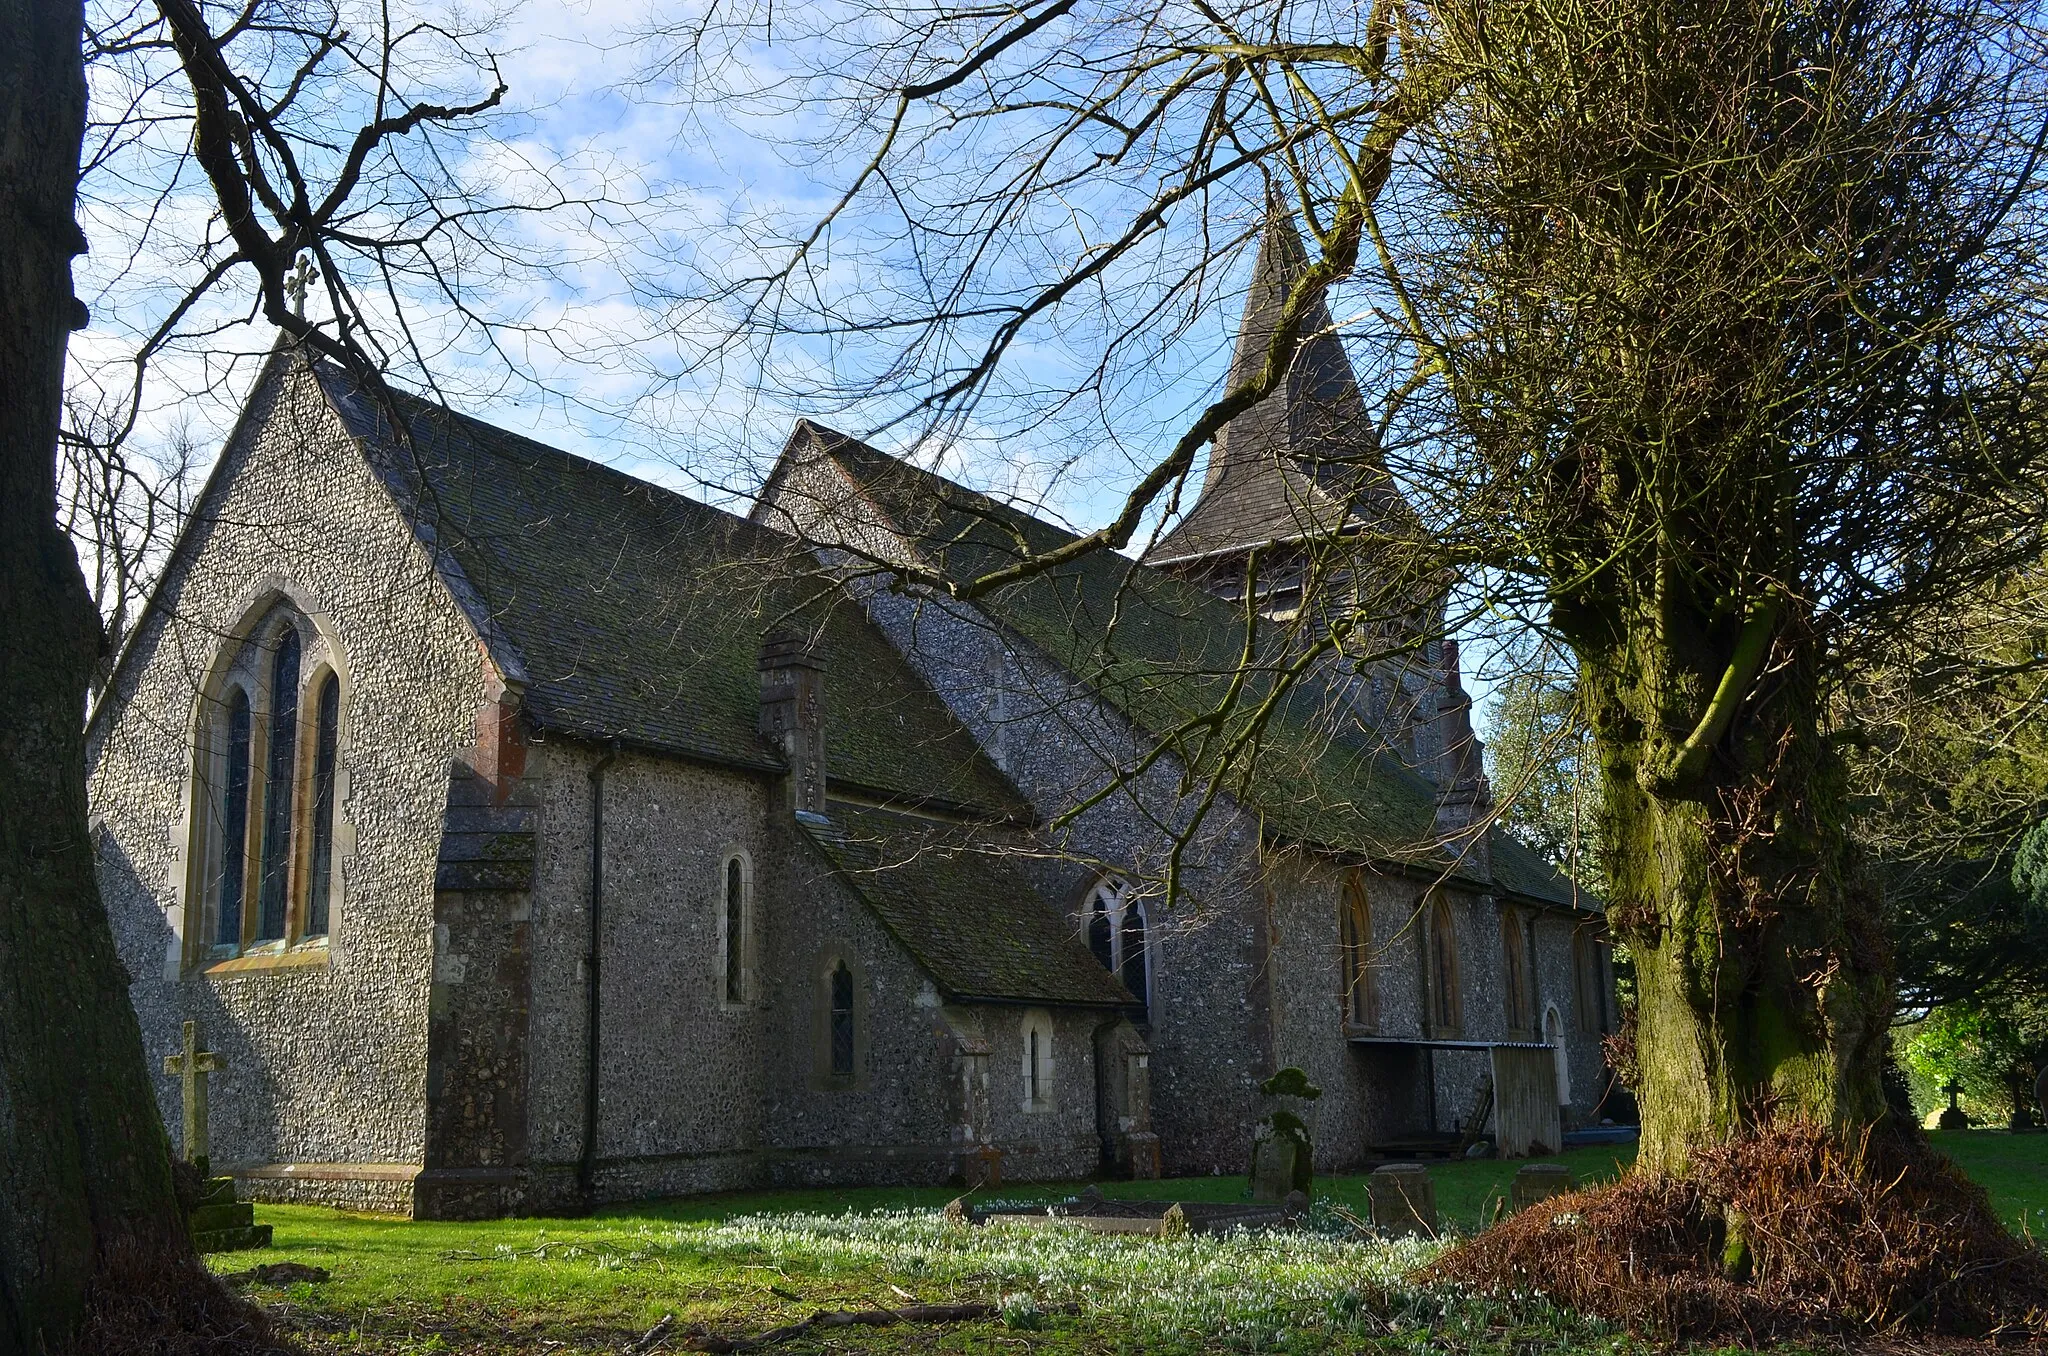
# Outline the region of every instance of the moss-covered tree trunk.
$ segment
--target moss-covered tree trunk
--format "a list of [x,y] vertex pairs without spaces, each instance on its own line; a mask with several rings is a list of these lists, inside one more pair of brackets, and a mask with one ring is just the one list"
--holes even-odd
[[1807,1120],[1853,1136],[1883,1116],[1881,1064],[1890,1011],[1888,956],[1871,894],[1861,885],[1846,833],[1843,766],[1823,727],[1816,665],[1797,609],[1760,604],[1745,615],[1648,598],[1561,613],[1576,622],[1588,713],[1602,761],[1610,927],[1630,951],[1636,970],[1635,1061],[1644,1135],[1639,1161],[1648,1167],[1683,1174],[1693,1145],[1728,1140],[1772,1115]]
[[63,1349],[83,1314],[92,1278],[111,1251],[189,1258],[191,1246],[174,1202],[167,1143],[148,1080],[140,1034],[96,883],[88,834],[82,723],[88,680],[100,648],[100,630],[72,545],[56,525],[56,459],[66,338],[76,316],[69,260],[84,247],[73,213],[86,105],[80,0],[0,0],[0,450],[0,1354]]

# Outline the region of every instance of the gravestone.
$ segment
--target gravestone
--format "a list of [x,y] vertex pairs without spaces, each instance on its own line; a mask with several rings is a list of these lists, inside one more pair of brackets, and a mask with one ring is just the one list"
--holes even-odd
[[1393,1163],[1376,1168],[1368,1179],[1368,1195],[1373,1225],[1395,1237],[1416,1234],[1431,1237],[1436,1236],[1438,1219],[1433,1180],[1421,1163]]
[[1260,1085],[1260,1091],[1274,1104],[1255,1132],[1249,1178],[1254,1202],[1284,1202],[1292,1191],[1313,1195],[1313,1146],[1308,1127],[1300,1112],[1321,1095],[1321,1089],[1309,1081],[1304,1071],[1291,1066],[1280,1071]]
[[1520,1168],[1514,1177],[1511,1189],[1512,1210],[1519,1212],[1552,1197],[1567,1194],[1576,1189],[1572,1171],[1566,1165],[1551,1163],[1530,1163]]
[[255,1224],[252,1204],[236,1200],[232,1176],[210,1176],[207,1088],[208,1075],[225,1067],[217,1053],[202,1049],[196,1021],[183,1022],[181,1054],[165,1057],[164,1072],[180,1080],[182,1109],[182,1158],[191,1165],[179,1192],[187,1210],[187,1224],[197,1250],[203,1253],[270,1247],[273,1226]]
[[1950,1096],[1950,1105],[1942,1111],[1938,1121],[1939,1128],[1943,1130],[1966,1130],[1970,1127],[1967,1114],[1960,1108],[1958,1100],[1960,1093],[1964,1090],[1958,1079],[1953,1077],[1941,1090]]

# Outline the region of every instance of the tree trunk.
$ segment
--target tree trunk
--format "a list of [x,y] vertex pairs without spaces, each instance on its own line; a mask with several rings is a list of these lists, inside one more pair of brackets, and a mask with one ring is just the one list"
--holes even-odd
[[1588,713],[1602,761],[1610,927],[1629,950],[1636,969],[1635,1061],[1643,1134],[1639,1163],[1681,1175],[1694,1145],[1727,1141],[1772,1116],[1804,1119],[1852,1137],[1884,1116],[1880,1071],[1890,1011],[1889,955],[1872,895],[1861,883],[1846,832],[1845,771],[1823,728],[1816,667],[1798,621],[1776,624],[1727,728],[1690,772],[1673,777],[1671,751],[1684,743],[1732,666],[1741,665],[1735,623],[1724,617],[1674,617],[1667,608],[1616,626],[1625,641],[1580,646]]
[[63,1348],[83,1315],[91,1279],[111,1247],[189,1259],[191,1248],[174,1200],[167,1143],[148,1079],[140,1033],[96,883],[86,807],[83,720],[89,677],[101,647],[100,629],[72,546],[56,525],[56,459],[65,348],[76,310],[69,260],[85,246],[73,215],[86,105],[80,0],[0,0],[0,297],[0,1354]]

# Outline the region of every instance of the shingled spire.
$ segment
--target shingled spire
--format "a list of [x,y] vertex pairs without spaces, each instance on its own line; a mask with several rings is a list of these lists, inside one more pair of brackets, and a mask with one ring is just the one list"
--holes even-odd
[[[1318,300],[1301,325],[1302,337],[1279,390],[1228,423],[1216,438],[1199,498],[1145,556],[1148,563],[1193,573],[1223,572],[1252,548],[1323,536],[1354,522],[1378,518],[1397,501],[1357,379],[1326,304]],[[1229,372],[1231,389],[1253,379],[1261,368],[1290,290],[1311,262],[1291,216],[1276,207],[1265,226]]]

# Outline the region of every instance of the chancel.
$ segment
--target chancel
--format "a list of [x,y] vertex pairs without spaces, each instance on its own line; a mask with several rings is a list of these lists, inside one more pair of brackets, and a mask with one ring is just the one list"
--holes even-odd
[[[1161,887],[1194,808],[1176,748],[1122,779],[1212,693],[1241,650],[1247,604],[1275,622],[1358,594],[1357,571],[1315,596],[1302,543],[1407,524],[1335,327],[1315,315],[1296,377],[1224,430],[1195,503],[1145,560],[1083,554],[1040,581],[974,599],[877,582],[878,560],[956,579],[1071,534],[855,439],[802,420],[745,518],[405,395],[392,407],[288,346],[269,359],[90,721],[100,872],[144,1030],[172,1060],[161,1096],[201,1108],[185,1135],[253,1195],[454,1218],[764,1184],[995,1181],[1245,1171],[1265,1079],[1289,1067],[1322,1091],[1299,1149],[1320,1172],[1356,1167],[1389,1150],[1456,1152],[1477,1093],[1499,1066],[1520,1071],[1504,1110],[1566,1128],[1595,1117],[1612,1008],[1608,948],[1597,903],[1490,820],[1490,795],[1453,644],[1423,634],[1385,659],[1317,666],[1263,737],[1261,773],[1223,786],[1179,853],[1178,892]],[[1235,362],[1260,357],[1304,253],[1291,225],[1276,218],[1260,253]]]

